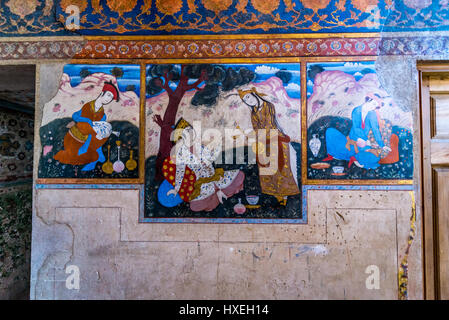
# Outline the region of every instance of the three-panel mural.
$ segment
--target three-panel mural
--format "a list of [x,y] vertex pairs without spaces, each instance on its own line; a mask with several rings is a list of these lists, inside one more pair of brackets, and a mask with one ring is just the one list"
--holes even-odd
[[398,105],[381,86],[372,61],[312,61],[293,62],[287,61],[282,63],[189,64],[119,64],[115,65],[71,64],[65,66],[59,89],[54,98],[45,105],[40,134],[42,149],[38,174],[40,180],[49,183],[83,182],[102,183],[134,183],[143,185],[141,222],[202,222],[307,223],[303,190],[309,184],[386,184],[407,183],[413,176],[412,114],[406,107]]

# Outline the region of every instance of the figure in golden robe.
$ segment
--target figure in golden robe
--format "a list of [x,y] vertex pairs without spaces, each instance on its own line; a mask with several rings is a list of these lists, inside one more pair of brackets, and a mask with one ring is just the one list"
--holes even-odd
[[58,152],[53,159],[65,164],[78,165],[85,165],[81,171],[89,171],[94,169],[97,162],[104,162],[105,158],[101,148],[107,141],[112,132],[112,128],[110,124],[106,122],[106,117],[103,106],[109,104],[114,100],[119,101],[119,91],[112,83],[106,82],[101,93],[96,99],[85,104],[80,111],[74,113],[72,117],[73,121],[66,127],[70,128],[64,138],[64,149]]
[[[290,145],[290,137],[284,133],[278,124],[276,119],[275,108],[273,104],[262,98],[265,94],[257,92],[255,87],[250,90],[239,90],[239,95],[243,102],[251,108],[251,120],[253,128],[258,135],[265,130],[266,144],[262,145],[260,141],[257,142],[256,147],[257,162],[259,169],[260,182],[262,193],[275,196],[281,205],[286,205],[287,201],[287,197],[299,194],[299,190],[297,181],[296,158],[296,152]],[[268,148],[277,148],[277,165],[271,173],[265,174],[262,168],[273,165],[273,164],[262,163],[260,157],[260,153],[265,152]],[[270,141],[272,131],[276,132],[275,137],[276,141]]]

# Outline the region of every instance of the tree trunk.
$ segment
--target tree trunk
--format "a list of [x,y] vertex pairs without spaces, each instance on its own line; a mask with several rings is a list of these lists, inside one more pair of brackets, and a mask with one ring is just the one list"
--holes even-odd
[[176,90],[172,91],[168,85],[168,79],[167,75],[164,76],[166,81],[165,84],[165,89],[167,92],[170,99],[161,124],[160,143],[158,154],[156,160],[156,170],[155,181],[163,181],[164,178],[162,170],[163,162],[169,156],[174,143],[170,139],[172,131],[173,133],[177,113],[180,103],[185,94],[188,90],[196,88],[203,81],[205,74],[203,70],[201,77],[193,84],[189,85],[188,82],[189,78],[183,73],[184,67],[182,67],[179,83]]
[[170,140],[172,131],[173,132],[176,119],[176,115],[182,98],[177,95],[171,94],[173,95],[169,95],[169,102],[166,110],[164,114],[163,121],[161,128],[160,137],[160,144],[158,154],[156,160],[156,170],[155,181],[163,181],[164,177],[162,172],[162,168],[163,162],[169,156],[174,143]]

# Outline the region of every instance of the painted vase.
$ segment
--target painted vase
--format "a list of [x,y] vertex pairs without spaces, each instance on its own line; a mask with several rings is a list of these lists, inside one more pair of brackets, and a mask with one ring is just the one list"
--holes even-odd
[[118,159],[113,165],[113,170],[118,173],[122,172],[125,168],[125,166],[121,160],[120,159],[120,155],[121,141],[118,141],[116,142],[118,151],[117,150],[118,155]]
[[318,138],[318,135],[313,133],[312,138],[309,142],[309,144],[310,150],[311,150],[314,157],[317,157],[321,147],[321,142]]

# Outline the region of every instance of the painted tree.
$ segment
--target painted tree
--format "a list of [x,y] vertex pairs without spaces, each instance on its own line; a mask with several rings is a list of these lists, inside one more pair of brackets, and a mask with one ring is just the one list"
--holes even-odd
[[221,91],[229,91],[237,87],[248,83],[255,79],[255,73],[244,67],[236,69],[229,67],[226,68],[220,65],[200,64],[192,64],[190,65],[153,65],[149,67],[148,74],[150,78],[147,85],[147,92],[151,95],[157,94],[164,90],[167,92],[169,99],[167,107],[163,116],[157,115],[153,116],[154,122],[161,127],[159,149],[156,161],[156,175],[155,179],[158,181],[163,181],[162,167],[162,163],[170,154],[173,144],[170,138],[175,124],[177,112],[182,99],[187,91],[196,90],[194,97],[192,99],[191,104],[195,106],[203,105],[210,107],[215,106]]
[[115,68],[111,69],[111,74],[117,78],[119,78],[123,77],[124,73],[123,69],[119,67],[113,67]]
[[86,78],[87,76],[91,75],[91,73],[87,68],[83,68],[83,70],[82,68],[79,74],[82,79]]
[[292,77],[292,74],[287,70],[283,69],[277,72],[276,72],[275,76],[281,79],[284,85],[286,85],[291,81]]

